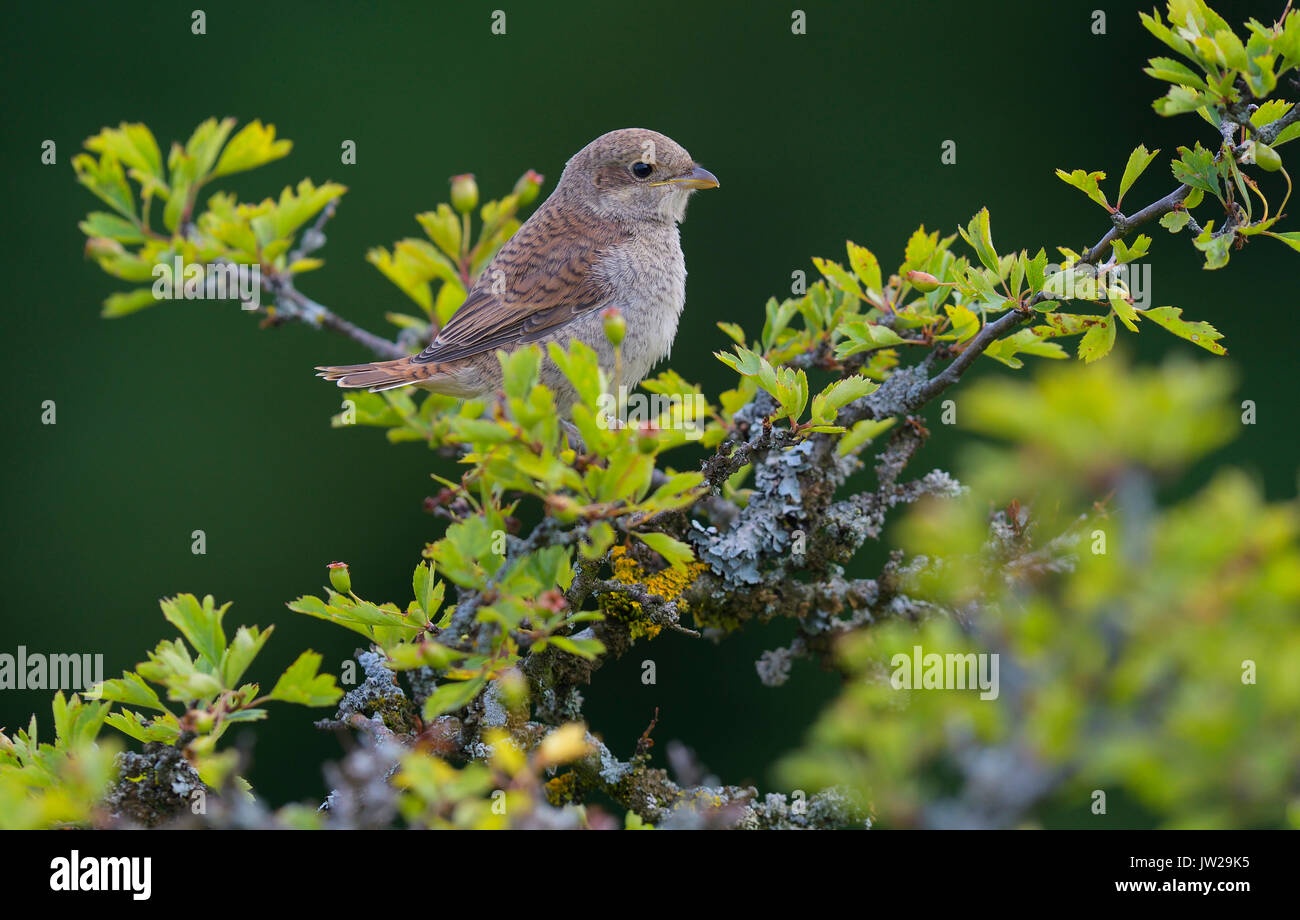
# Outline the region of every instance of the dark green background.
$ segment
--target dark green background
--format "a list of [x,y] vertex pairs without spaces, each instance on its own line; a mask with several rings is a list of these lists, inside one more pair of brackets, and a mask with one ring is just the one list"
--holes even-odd
[[[202,302],[167,304],[119,321],[98,318],[101,299],[124,286],[84,260],[77,219],[101,205],[75,183],[69,162],[87,136],[123,120],[147,122],[165,147],[209,116],[260,117],[296,143],[290,157],[228,183],[243,199],[262,198],[305,176],[350,187],[330,228],[325,268],[302,279],[303,291],[371,330],[388,333],[382,314],[413,306],[363,258],[367,248],[419,233],[412,216],[446,197],[448,175],[474,170],[486,197],[500,195],[530,166],[555,180],[566,158],[597,134],[622,126],[649,126],[673,136],[721,178],[721,190],[698,195],[684,228],[689,302],[672,365],[715,393],[729,375],[710,353],[726,345],[718,319],[759,330],[764,299],[789,291],[790,275],[817,254],[842,259],[845,237],[871,247],[891,267],[917,223],[948,232],[987,203],[998,248],[1091,245],[1105,228],[1104,214],[1053,176],[1053,167],[1106,169],[1113,185],[1137,142],[1166,151],[1129,196],[1145,204],[1174,187],[1165,160],[1176,145],[1216,139],[1196,116],[1160,120],[1149,104],[1163,89],[1139,71],[1160,48],[1126,4],[1107,4],[1107,35],[1090,32],[1092,3],[806,3],[808,35],[790,34],[790,5],[743,3],[493,4],[210,3],[205,37],[191,35],[189,4],[10,4],[3,33],[6,316],[1,651],[102,652],[115,675],[172,631],[159,614],[157,598],[186,590],[235,602],[226,623],[277,624],[255,677],[267,682],[305,646],[322,651],[333,674],[355,645],[347,633],[287,612],[285,601],[320,589],[328,561],[347,560],[363,597],[407,603],[411,568],[441,527],[419,507],[441,462],[420,446],[389,446],[378,429],[331,430],[341,394],[312,376],[312,365],[370,359],[347,340],[295,326],[263,332],[233,305]],[[591,723],[623,757],[659,706],[658,739],[687,741],[724,780],[767,783],[767,765],[798,741],[837,682],[804,662],[783,690],[762,688],[752,666],[761,650],[786,643],[791,626],[772,623],[716,647],[672,634],[602,669],[587,695]],[[1204,273],[1188,241],[1155,232],[1155,298],[1218,324],[1260,422],[1214,460],[1246,465],[1278,499],[1295,494],[1294,254],[1265,239],[1234,255],[1228,270]],[[320,763],[339,754],[338,741],[310,728],[323,712],[278,705],[257,731],[251,782],[274,803],[321,795]],[[35,711],[48,726],[48,692],[0,693],[0,724],[14,728]],[[935,438],[914,463],[918,471],[955,462],[961,435],[934,423]],[[1147,324],[1137,350],[1145,361],[1173,352],[1213,358]],[[1281,4],[1217,4],[1235,25],[1251,14],[1271,19]],[[659,686],[641,686],[639,663],[650,655],[658,662]],[[490,11],[505,4],[507,35],[490,35]],[[40,403],[56,400],[58,425],[40,425]],[[41,142],[57,141],[58,165],[40,165]],[[208,554],[191,555],[191,530],[207,531]],[[943,140],[957,141],[957,165],[939,165]],[[357,141],[357,165],[340,165],[342,140]],[[1174,488],[1184,491],[1205,477],[1203,468]]]

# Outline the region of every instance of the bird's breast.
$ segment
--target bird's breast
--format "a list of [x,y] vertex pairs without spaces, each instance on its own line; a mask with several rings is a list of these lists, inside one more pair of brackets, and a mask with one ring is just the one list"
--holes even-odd
[[681,313],[684,307],[686,271],[677,228],[673,226],[663,231],[635,238],[610,255],[607,266],[615,295],[614,304],[623,312],[627,327],[623,350],[627,366],[625,375],[630,385],[644,378],[652,366],[670,353]]

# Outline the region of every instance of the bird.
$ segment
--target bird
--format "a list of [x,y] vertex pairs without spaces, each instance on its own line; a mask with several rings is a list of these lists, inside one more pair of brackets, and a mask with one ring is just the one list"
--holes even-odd
[[[488,263],[455,313],[421,353],[405,358],[357,365],[317,367],[318,375],[343,387],[380,391],[413,385],[461,399],[480,398],[500,390],[503,376],[497,353],[535,344],[582,342],[594,349],[611,387],[632,389],[670,352],[685,303],[686,268],[678,228],[694,191],[719,187],[719,180],[670,137],[649,129],[631,128],[612,131],[596,138],[569,159],[554,190]],[[544,358],[539,379],[555,393],[558,411],[567,412],[578,398],[575,389],[553,363]],[[612,307],[622,314],[626,328],[617,360],[602,318]]]

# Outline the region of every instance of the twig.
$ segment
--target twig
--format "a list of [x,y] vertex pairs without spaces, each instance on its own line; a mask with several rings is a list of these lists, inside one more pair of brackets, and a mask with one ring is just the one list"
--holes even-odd
[[288,257],[287,264],[291,265],[298,260],[323,247],[326,242],[326,237],[323,231],[324,226],[333,216],[337,209],[338,198],[334,198],[329,202],[309,229],[305,231],[300,239],[298,248],[292,251]]
[[[1048,298],[1041,290],[1031,298],[1024,307],[1011,310],[998,319],[983,326],[952,363],[917,391],[914,402],[909,408],[913,411],[942,392],[958,380],[976,359],[996,340],[1032,319],[1035,314],[1032,308]],[[1112,216],[1113,225],[1094,246],[1085,252],[1079,263],[1095,265],[1116,239],[1124,238],[1135,229],[1178,208],[1192,189],[1184,183],[1162,198],[1129,217],[1118,212]]]
[[[1012,310],[982,328],[951,364],[916,391],[914,399],[909,405],[909,410],[914,411],[956,382],[979,356],[995,341],[1031,319],[1034,315],[1033,307],[1048,298],[1041,290],[1022,308]],[[1081,262],[1095,265],[1117,239],[1122,238],[1147,223],[1179,208],[1192,190],[1188,184],[1184,184],[1131,216],[1118,213],[1112,215],[1113,226],[1095,245],[1085,252]],[[1269,144],[1287,127],[1300,119],[1300,103],[1296,103],[1284,116],[1256,131],[1256,141]],[[1240,158],[1248,146],[1246,142],[1232,149],[1234,157]],[[1188,226],[1199,235],[1203,228],[1189,215]]]
[[367,331],[344,319],[295,289],[291,280],[264,280],[263,284],[276,298],[274,312],[267,308],[261,308],[258,312],[268,317],[273,325],[293,321],[337,332],[362,345],[381,357],[391,359],[404,357],[408,354],[398,344]]

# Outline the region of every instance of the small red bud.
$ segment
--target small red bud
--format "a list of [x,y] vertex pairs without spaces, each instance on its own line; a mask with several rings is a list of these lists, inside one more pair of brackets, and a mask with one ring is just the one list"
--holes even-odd
[[602,311],[602,321],[605,334],[609,342],[615,347],[619,347],[623,341],[626,333],[626,321],[618,308],[610,307]]
[[477,206],[479,198],[479,193],[474,174],[467,173],[451,177],[451,202],[455,210],[463,214],[473,211]]
[[348,564],[344,562],[336,562],[328,564],[330,582],[336,591],[345,594],[349,594],[351,590],[350,574]]
[[512,193],[517,196],[521,206],[526,206],[537,198],[544,176],[530,169],[516,183]]

